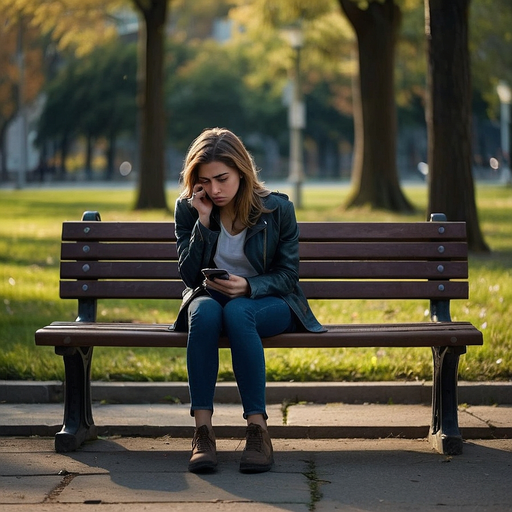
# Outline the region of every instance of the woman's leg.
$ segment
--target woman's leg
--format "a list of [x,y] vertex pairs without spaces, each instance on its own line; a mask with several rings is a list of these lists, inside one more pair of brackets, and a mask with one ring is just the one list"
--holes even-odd
[[231,300],[224,308],[224,328],[229,339],[231,348],[233,367],[241,397],[244,410],[244,418],[266,427],[265,421],[267,417],[266,411],[265,388],[266,384],[264,351],[260,338],[276,335],[291,329],[293,322],[293,318],[290,308],[283,299],[276,297],[266,297],[260,299],[238,298]]
[[272,443],[267,428],[266,419],[265,380],[265,360],[261,338],[278,334],[291,329],[293,325],[293,315],[284,300],[274,297],[267,297],[262,299],[241,298],[230,301],[224,308],[224,325],[230,341],[234,370],[244,409],[244,416],[247,420],[246,442],[240,462],[240,471],[244,473],[262,472],[270,470],[274,461]]
[[195,417],[196,426],[207,425],[211,428],[211,416],[213,412],[213,401],[219,365],[218,344],[219,337],[222,330],[222,308],[216,300],[206,296],[201,296],[192,301],[188,309],[189,330],[187,346],[187,364],[191,405],[191,414]]
[[189,471],[196,473],[214,471],[217,465],[216,442],[212,427],[213,401],[214,393],[218,371],[218,341],[222,328],[222,307],[213,299],[209,297],[198,297],[191,302],[188,312],[189,328],[187,347],[187,363],[191,404],[191,413],[194,417],[196,426],[192,443],[192,452],[188,467]]

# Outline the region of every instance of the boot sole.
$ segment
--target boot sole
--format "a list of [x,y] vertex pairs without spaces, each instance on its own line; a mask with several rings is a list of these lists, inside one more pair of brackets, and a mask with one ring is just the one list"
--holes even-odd
[[257,464],[240,464],[239,472],[249,474],[252,473],[260,473],[269,471],[272,467],[273,465],[273,461],[268,464],[263,465]]
[[193,464],[189,464],[188,469],[189,472],[196,473],[210,473],[215,472],[217,467],[217,463],[209,462],[200,462]]

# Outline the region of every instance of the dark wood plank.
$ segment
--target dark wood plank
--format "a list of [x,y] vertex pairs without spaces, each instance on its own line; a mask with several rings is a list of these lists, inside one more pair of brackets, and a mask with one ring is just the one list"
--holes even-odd
[[[440,245],[436,243],[405,243],[399,244],[395,242],[381,243],[299,243],[299,254],[301,259],[325,260],[338,259],[347,260],[354,259],[377,260],[409,260],[414,259],[421,260],[432,259],[441,260],[454,259],[458,260],[467,258],[467,245],[462,243],[447,243]],[[141,259],[154,260],[173,260],[177,259],[176,245],[172,243],[123,243],[87,242],[67,243],[61,244],[61,259],[66,260],[92,260],[96,259],[109,260],[137,260]]]
[[[321,348],[350,347],[416,347],[481,345],[483,341],[482,334],[468,322],[433,323],[418,323],[390,324],[363,324],[329,325],[327,333],[288,333],[262,340],[265,348],[316,347]],[[37,331],[35,337],[37,345],[62,346],[76,347],[80,346],[157,347],[186,347],[187,334],[169,331],[169,325],[142,324],[62,323],[52,324]],[[220,347],[229,347],[227,339],[221,338]]]
[[326,279],[338,279],[342,278],[351,279],[458,279],[468,278],[468,267],[467,262],[410,261],[404,260],[402,261],[300,261],[299,272],[301,278]]
[[136,261],[132,262],[122,261],[63,261],[60,268],[61,270],[60,277],[63,279],[180,279],[177,262],[173,261]]
[[467,299],[469,291],[467,282],[447,281],[301,281],[301,287],[308,299],[430,299]]
[[[301,286],[308,299],[440,299],[445,300],[457,298],[464,299],[468,297],[468,282],[440,281],[302,281]],[[177,299],[181,298],[184,285],[180,280],[170,281],[95,281],[77,280],[77,281],[60,281],[60,298],[106,298]]]
[[[351,261],[307,261],[300,263],[299,272],[302,279],[338,279],[342,278],[353,279],[458,279],[467,278],[467,262],[425,262],[409,261],[389,262],[369,261],[371,262]],[[119,261],[62,261],[61,266],[61,279],[180,279],[177,262],[161,261],[137,261],[133,262]]]
[[62,240],[69,241],[159,241],[175,241],[174,222],[106,222],[102,221],[98,222],[81,221],[75,222],[71,221],[63,223],[62,236]]
[[467,259],[467,244],[462,242],[445,242],[441,243],[433,242],[426,242],[416,243],[389,241],[385,242],[331,242],[327,243],[313,242],[300,242],[299,247],[299,254],[301,259],[363,259],[367,260],[372,259],[386,260],[391,259]]
[[145,260],[177,260],[177,255],[176,244],[172,243],[121,243],[79,242],[77,243],[63,243],[61,246],[61,259],[66,260]]
[[185,286],[181,280],[167,281],[89,281],[82,280],[78,281],[60,281],[60,297],[77,299],[81,298],[116,299],[181,299]]
[[[429,222],[392,223],[342,222],[300,222],[299,226],[301,239],[310,241],[343,239],[356,241],[361,240],[423,240],[428,239],[451,240],[464,240],[466,236],[465,222],[434,223]],[[125,241],[148,240],[159,241],[174,240],[174,222],[95,222],[79,221],[63,223],[62,240],[108,240]]]
[[424,240],[428,239],[435,240],[466,240],[466,222],[449,222],[445,223],[429,222],[392,223],[380,222],[300,222],[299,226],[301,239],[309,241],[330,240],[335,240],[339,239],[356,241],[373,240]]

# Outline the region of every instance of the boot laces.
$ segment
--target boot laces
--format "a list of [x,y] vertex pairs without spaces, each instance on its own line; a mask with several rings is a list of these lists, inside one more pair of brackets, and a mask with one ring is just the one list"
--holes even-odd
[[193,448],[200,452],[207,452],[212,450],[214,445],[213,441],[210,437],[208,427],[202,426],[196,430],[193,441]]
[[251,451],[256,451],[261,452],[263,445],[263,441],[261,428],[257,425],[250,425],[247,429],[246,446],[246,450]]

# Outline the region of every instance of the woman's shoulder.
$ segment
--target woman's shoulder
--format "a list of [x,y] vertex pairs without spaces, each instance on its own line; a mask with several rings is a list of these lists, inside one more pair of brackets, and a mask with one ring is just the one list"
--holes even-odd
[[288,195],[285,194],[278,191],[273,191],[266,196],[262,198],[264,206],[269,209],[273,209],[284,206],[287,206],[291,204]]

